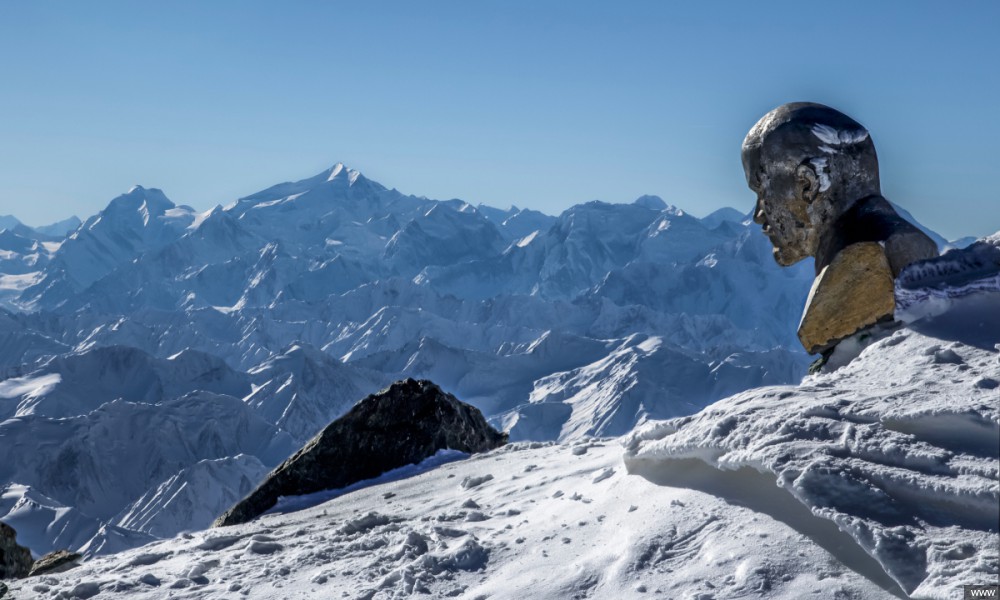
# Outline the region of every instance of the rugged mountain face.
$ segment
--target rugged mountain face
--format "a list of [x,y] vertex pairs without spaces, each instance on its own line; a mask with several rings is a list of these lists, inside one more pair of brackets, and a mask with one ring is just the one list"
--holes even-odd
[[254,455],[240,454],[235,456],[216,459],[204,459],[170,477],[122,510],[112,519],[119,527],[148,534],[155,537],[166,538],[174,536],[180,524],[182,530],[197,530],[209,527],[216,518],[249,494],[266,476],[270,470]]
[[100,519],[109,519],[151,487],[200,460],[222,458],[243,453],[253,454],[266,464],[277,464],[295,448],[290,437],[258,417],[239,399],[203,392],[196,392],[159,404],[135,403],[117,399],[83,415],[61,418],[30,416],[9,419],[0,423],[7,459],[0,466],[0,480],[17,482],[31,486],[62,502]]
[[70,417],[96,409],[106,403],[119,398],[151,404],[178,397],[190,392],[205,391],[240,398],[250,393],[251,387],[246,375],[235,371],[219,358],[201,352],[187,350],[165,359],[158,359],[134,348],[119,346],[103,346],[79,353],[59,356],[46,363],[44,367],[20,377],[14,377],[0,383],[0,418],[31,415],[53,417]]
[[477,409],[444,392],[430,381],[408,379],[393,384],[384,390],[363,399],[344,415],[327,426],[301,449],[274,470],[259,487],[220,517],[215,526],[225,526],[245,523],[273,507],[280,497],[303,495],[346,486],[378,476],[393,469],[423,461],[441,450],[454,450],[470,454],[494,449],[506,443],[507,436],[491,428]]
[[381,387],[382,378],[378,373],[348,366],[327,354],[302,344],[296,344],[249,371],[253,391],[244,397],[245,402],[267,421],[273,423],[303,443],[331,421],[344,413],[369,391]]
[[[9,216],[0,216],[0,309],[15,306],[15,300],[25,288],[35,284],[40,279],[42,270],[47,268],[53,256],[58,250],[68,231],[62,231],[62,224],[55,224],[47,228],[33,229],[22,224],[16,218]],[[65,225],[68,230],[72,222],[68,220]]]

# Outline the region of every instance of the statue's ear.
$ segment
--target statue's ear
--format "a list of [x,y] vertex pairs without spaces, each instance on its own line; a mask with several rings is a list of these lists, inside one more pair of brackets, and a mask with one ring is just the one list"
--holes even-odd
[[816,200],[819,194],[819,184],[816,172],[811,165],[805,163],[798,166],[796,174],[796,185],[797,195],[800,200],[807,203],[811,203]]

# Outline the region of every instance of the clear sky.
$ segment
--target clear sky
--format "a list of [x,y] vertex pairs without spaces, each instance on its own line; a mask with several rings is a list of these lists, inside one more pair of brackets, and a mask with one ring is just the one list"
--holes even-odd
[[950,239],[1000,230],[1000,2],[801,2],[558,2],[554,1],[304,2],[36,2],[0,0],[0,214],[12,213],[31,225],[95,213],[134,183],[161,188],[175,201],[205,210],[278,182],[304,178],[341,161],[392,188],[427,197],[536,208],[551,213],[593,198],[624,203],[648,192],[699,216],[726,205],[749,211],[754,196],[745,186],[738,152],[744,135],[760,116],[778,104],[799,100],[826,102],[868,126],[881,156],[883,194]]

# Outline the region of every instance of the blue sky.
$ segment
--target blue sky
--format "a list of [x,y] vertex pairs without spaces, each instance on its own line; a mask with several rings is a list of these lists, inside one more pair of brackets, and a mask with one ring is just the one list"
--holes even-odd
[[402,192],[491,204],[527,206],[553,213],[591,198],[623,203],[650,192],[698,216],[725,205],[750,210],[754,195],[745,188],[739,157],[740,142],[754,121],[777,104],[798,100],[822,101],[849,114],[870,128],[880,155],[884,195],[948,237],[988,234],[999,229],[1000,140],[1000,2],[520,2],[93,2],[0,2],[0,214],[12,213],[31,225],[95,213],[134,183],[161,188],[176,202],[207,209],[278,182],[311,176],[339,160]]

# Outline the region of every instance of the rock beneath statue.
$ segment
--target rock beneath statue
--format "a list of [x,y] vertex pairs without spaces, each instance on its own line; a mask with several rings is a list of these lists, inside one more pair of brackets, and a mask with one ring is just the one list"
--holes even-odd
[[31,577],[48,574],[52,574],[64,572],[76,567],[80,564],[81,555],[77,553],[66,550],[58,550],[47,554],[35,562],[32,567],[28,576]]
[[444,448],[472,454],[494,449],[506,443],[507,435],[492,429],[479,410],[444,392],[430,381],[407,379],[363,399],[346,414],[334,421],[295,454],[275,469],[257,489],[218,519],[213,526],[226,526],[247,522],[272,508],[280,497],[296,496],[345,487],[351,484],[376,477],[390,470],[423,461]]
[[[861,330],[882,321],[892,319],[895,306],[894,297],[894,281],[889,262],[879,243],[868,242],[850,245],[839,253],[832,262],[823,269],[814,281],[798,330],[798,336],[805,349],[811,354],[819,353]],[[865,282],[860,287],[856,282]]]
[[21,578],[28,575],[34,562],[30,552],[28,549],[16,543],[16,532],[12,527],[0,522],[0,579],[8,579]]

